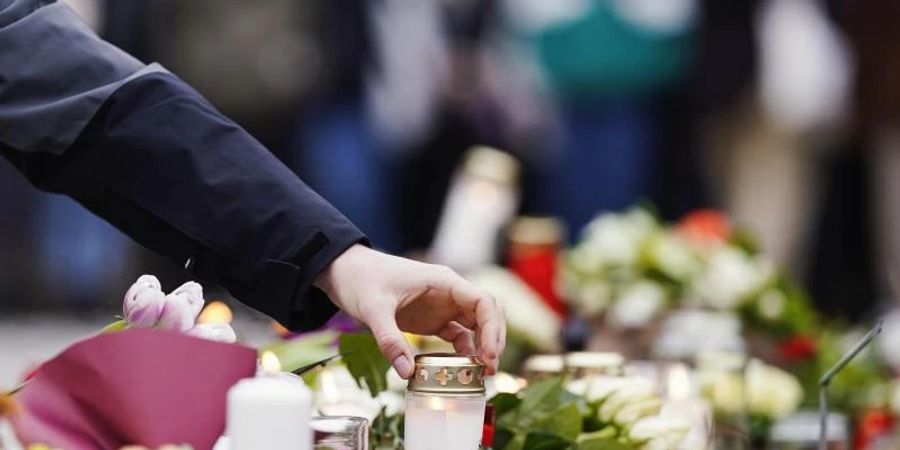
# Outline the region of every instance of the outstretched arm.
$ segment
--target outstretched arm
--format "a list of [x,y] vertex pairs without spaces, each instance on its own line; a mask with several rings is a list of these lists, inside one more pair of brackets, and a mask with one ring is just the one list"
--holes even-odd
[[158,65],[146,66],[94,35],[66,6],[45,0],[0,0],[0,152],[41,189],[69,195],[149,248],[173,259],[199,278],[221,284],[242,301],[296,330],[319,327],[340,307],[373,328],[383,351],[405,377],[411,373],[411,352],[398,330],[439,335],[455,343],[461,352],[478,352],[493,367],[502,348],[504,329],[502,313],[492,299],[446,269],[389,256],[364,247],[365,237],[341,214],[308,187],[250,135],[218,111],[190,87]]

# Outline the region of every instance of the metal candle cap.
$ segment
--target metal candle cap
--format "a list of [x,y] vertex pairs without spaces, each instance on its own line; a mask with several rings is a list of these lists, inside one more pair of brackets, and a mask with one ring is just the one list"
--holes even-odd
[[415,358],[415,369],[414,376],[408,381],[408,391],[418,392],[450,394],[476,394],[485,392],[484,378],[485,364],[475,356],[463,356],[446,353],[419,354]]

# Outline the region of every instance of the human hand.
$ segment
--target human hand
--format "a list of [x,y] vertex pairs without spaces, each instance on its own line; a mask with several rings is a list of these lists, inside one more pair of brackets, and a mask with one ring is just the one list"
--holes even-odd
[[355,245],[335,259],[317,278],[315,285],[324,290],[335,304],[346,313],[364,323],[371,329],[380,349],[403,378],[411,377],[413,370],[413,351],[401,331],[424,335],[435,335],[453,344],[456,351],[461,354],[478,356],[487,364],[487,374],[495,374],[506,340],[506,325],[503,309],[492,296],[480,290],[447,267],[423,263],[382,253],[360,245]]

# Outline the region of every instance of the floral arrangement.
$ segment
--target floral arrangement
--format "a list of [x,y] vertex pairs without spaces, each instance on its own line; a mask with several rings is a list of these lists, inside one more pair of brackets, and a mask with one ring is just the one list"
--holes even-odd
[[495,448],[502,450],[527,450],[534,449],[583,450],[604,449],[627,450],[660,450],[676,448],[688,434],[691,426],[682,419],[660,414],[662,402],[648,381],[637,377],[619,377],[597,376],[567,383],[563,377],[548,378],[532,384],[518,394],[499,393],[489,401],[496,408],[496,431]]
[[[498,450],[582,450],[603,449],[626,450],[661,450],[675,448],[687,434],[690,428],[686,422],[678,418],[660,414],[662,403],[649,382],[639,377],[600,377],[570,382],[560,376],[533,383],[517,394],[497,393],[489,401],[496,409],[496,438],[493,447]],[[320,370],[316,379],[312,380],[319,409],[328,408],[322,401],[333,388],[326,385],[334,382],[335,374],[349,374],[358,386],[339,385],[345,401],[356,402],[357,414],[373,418],[370,439],[374,449],[401,449],[405,383],[390,369],[388,361],[379,355],[374,339],[369,333],[345,333],[338,339],[344,366],[330,366]],[[359,392],[368,393],[368,399],[360,399]]]
[[691,213],[676,225],[664,225],[645,208],[635,208],[622,213],[608,213],[600,215],[585,228],[581,240],[565,254],[563,268],[564,288],[573,307],[587,317],[605,317],[607,324],[625,328],[642,327],[669,308],[683,306],[738,312],[746,322],[782,337],[789,338],[811,327],[814,314],[809,302],[801,290],[764,255],[760,253],[747,234],[733,227],[724,215],[716,211],[704,210]]

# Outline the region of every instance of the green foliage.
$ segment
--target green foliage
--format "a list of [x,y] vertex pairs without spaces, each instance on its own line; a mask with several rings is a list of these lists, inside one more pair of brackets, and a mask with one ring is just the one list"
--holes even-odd
[[499,450],[635,450],[637,446],[624,437],[621,430],[597,422],[597,406],[588,403],[564,389],[563,378],[555,377],[539,381],[531,385],[518,395],[506,394],[499,394],[489,401],[495,408],[497,418],[496,425],[495,448]]
[[384,407],[372,423],[370,429],[370,447],[374,449],[393,449],[400,448],[400,444],[404,433],[404,416],[399,414],[391,416],[387,415]]
[[382,355],[372,333],[345,333],[339,337],[339,348],[342,358],[351,374],[361,387],[365,386],[373,397],[387,389],[387,382],[386,375],[391,363]]

